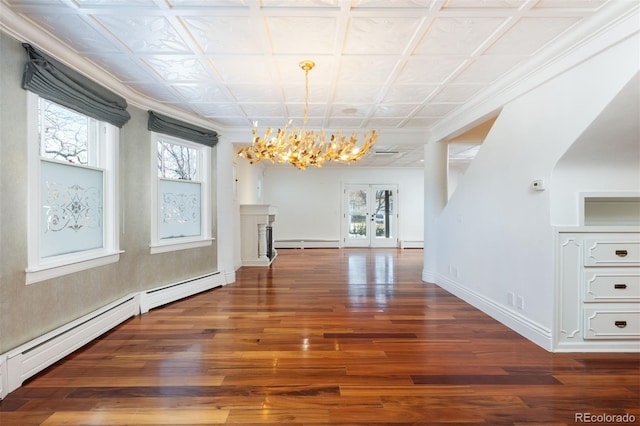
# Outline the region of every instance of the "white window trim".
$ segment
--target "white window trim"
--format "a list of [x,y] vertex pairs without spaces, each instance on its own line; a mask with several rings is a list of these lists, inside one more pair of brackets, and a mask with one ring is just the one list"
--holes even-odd
[[[211,246],[214,240],[212,236],[211,193],[211,148],[207,146],[166,135],[160,135],[155,132],[151,132],[151,205],[151,235],[150,254],[155,254],[188,249]],[[159,239],[158,216],[159,181],[157,165],[157,146],[160,139],[170,141],[196,149],[198,153],[198,166],[199,182],[201,182],[201,232],[200,236],[167,239],[163,240]]]
[[104,204],[103,208],[104,218],[104,248],[57,256],[50,259],[40,259],[40,217],[41,213],[40,202],[40,162],[38,120],[38,104],[39,96],[27,91],[27,131],[28,151],[27,155],[28,171],[27,185],[28,221],[27,229],[28,247],[28,265],[26,269],[26,284],[31,284],[120,261],[119,256],[123,251],[119,249],[119,172],[118,168],[119,148],[119,130],[114,126],[107,123],[100,123],[100,138],[114,143],[112,149],[107,149],[106,143],[99,143],[100,151],[98,155],[104,159]]

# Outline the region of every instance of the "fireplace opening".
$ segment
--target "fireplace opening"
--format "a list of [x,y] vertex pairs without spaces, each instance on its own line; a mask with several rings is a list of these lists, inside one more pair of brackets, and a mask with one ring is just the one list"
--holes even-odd
[[274,255],[273,246],[273,231],[272,226],[266,226],[266,237],[267,247],[266,254],[269,259],[273,259]]

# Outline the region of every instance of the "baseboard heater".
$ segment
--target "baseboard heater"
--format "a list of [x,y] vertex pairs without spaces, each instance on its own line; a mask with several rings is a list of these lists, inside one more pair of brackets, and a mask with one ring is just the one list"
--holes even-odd
[[299,249],[312,248],[340,248],[340,241],[338,240],[307,239],[287,239],[285,240],[278,240],[274,241],[275,248],[278,249],[295,248]]
[[0,398],[20,387],[24,381],[80,348],[124,321],[138,314],[139,310],[138,296],[130,296],[119,300],[35,339],[21,346],[6,354],[0,367],[2,378],[2,388]]
[[118,300],[54,330],[0,356],[0,401],[8,394],[21,386],[23,382],[73,352],[130,318],[154,308],[225,284],[225,275],[218,272],[133,294]]
[[224,276],[218,272],[198,277],[178,283],[163,286],[140,293],[140,313],[145,313],[152,309],[193,295],[225,284]]
[[424,248],[424,241],[420,240],[421,241],[415,240],[400,240],[400,247],[401,249],[420,248]]

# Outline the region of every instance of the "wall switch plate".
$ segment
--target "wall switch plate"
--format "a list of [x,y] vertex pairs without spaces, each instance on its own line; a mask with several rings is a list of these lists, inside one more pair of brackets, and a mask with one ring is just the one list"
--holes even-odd
[[532,181],[531,186],[532,190],[537,191],[543,191],[547,188],[545,188],[544,180],[540,179],[539,179]]

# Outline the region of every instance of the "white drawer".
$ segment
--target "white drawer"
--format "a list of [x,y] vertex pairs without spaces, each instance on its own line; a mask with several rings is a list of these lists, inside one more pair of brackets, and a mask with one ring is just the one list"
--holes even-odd
[[603,240],[585,239],[584,262],[584,266],[640,266],[640,241],[610,240]]
[[640,302],[640,268],[585,268],[584,273],[584,302],[590,303],[595,302]]
[[615,310],[585,309],[584,314],[585,328],[584,339],[640,339],[640,311],[624,310]]

